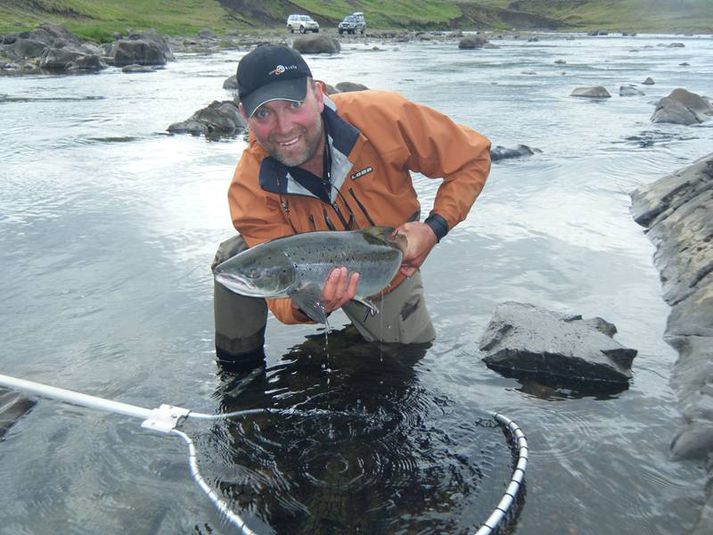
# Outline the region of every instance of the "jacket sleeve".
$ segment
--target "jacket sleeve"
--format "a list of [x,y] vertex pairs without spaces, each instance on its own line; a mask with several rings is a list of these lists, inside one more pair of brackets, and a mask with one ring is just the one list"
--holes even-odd
[[[285,219],[281,210],[279,196],[263,191],[258,184],[259,160],[246,148],[237,166],[228,193],[228,199],[231,217],[235,228],[245,240],[248,246],[252,247],[258,244],[275,238],[294,234],[294,230]],[[310,319],[296,311],[292,306],[292,299],[266,299],[268,307],[275,317],[280,321],[287,324],[306,323],[313,323]]]
[[491,143],[487,138],[468,127],[457,124],[446,116],[428,107],[404,99],[396,109],[400,109],[398,128],[409,153],[407,163],[408,169],[422,174],[430,178],[443,178],[437,192],[431,214],[438,214],[447,221],[449,231],[466,217],[472,205],[483,188],[491,167],[490,148]]

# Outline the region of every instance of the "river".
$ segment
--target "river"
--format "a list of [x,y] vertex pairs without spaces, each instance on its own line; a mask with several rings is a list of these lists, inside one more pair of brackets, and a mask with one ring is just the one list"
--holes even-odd
[[[232,235],[225,191],[245,142],[241,137],[219,141],[166,134],[166,128],[213,101],[232,98],[221,86],[245,51],[226,51],[210,55],[182,54],[158,72],[128,75],[114,68],[88,76],[0,77],[0,115],[4,139],[0,147],[0,373],[150,408],[166,403],[208,413],[254,407],[303,408],[306,416],[272,415],[190,427],[208,483],[259,533],[464,533],[483,522],[504,490],[501,471],[509,467],[509,451],[483,420],[487,410],[500,411],[521,425],[531,447],[525,495],[507,530],[520,534],[682,533],[693,526],[704,501],[705,472],[699,463],[669,461],[668,445],[682,420],[668,381],[677,354],[662,340],[667,314],[651,244],[631,217],[629,192],[711,153],[713,122],[693,127],[650,124],[655,102],[678,87],[713,96],[713,40],[708,36],[622,36],[548,35],[535,42],[510,38],[492,40],[499,48],[463,51],[452,41],[395,43],[372,40],[345,42],[340,55],[308,57],[314,76],[331,84],[347,80],[397,92],[434,107],[507,147],[525,144],[543,151],[529,158],[495,163],[487,186],[468,217],[434,250],[423,269],[428,303],[439,337],[425,353],[391,352],[355,339],[338,313],[326,344],[321,329],[268,322],[267,370],[243,378],[220,375],[214,362],[211,261],[218,243]],[[146,431],[129,418],[42,399],[0,442],[0,531],[7,533],[229,533],[232,529],[190,479],[185,446],[179,440]],[[618,342],[638,350],[630,388],[609,393],[584,392],[503,377],[483,364],[477,344],[497,303],[515,300],[615,322]],[[569,96],[574,87],[604,84],[613,98],[593,101]],[[438,182],[415,177],[425,213],[430,207]],[[636,83],[645,96],[619,97],[619,85]],[[656,85],[639,84],[650,75]]]

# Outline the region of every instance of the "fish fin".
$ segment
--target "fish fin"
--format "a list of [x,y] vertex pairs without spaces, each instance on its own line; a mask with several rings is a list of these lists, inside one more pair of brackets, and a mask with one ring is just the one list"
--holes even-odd
[[378,242],[383,242],[405,253],[408,245],[406,236],[396,231],[395,227],[387,226],[374,226],[360,229],[360,231],[368,242],[375,240]]
[[302,287],[290,294],[293,301],[303,313],[315,322],[322,323],[328,326],[327,315],[321,296],[322,292],[321,288],[314,284],[310,284]]
[[379,309],[372,303],[365,299],[356,297],[351,300],[361,304],[367,309],[364,321],[370,316],[375,316],[379,313]]

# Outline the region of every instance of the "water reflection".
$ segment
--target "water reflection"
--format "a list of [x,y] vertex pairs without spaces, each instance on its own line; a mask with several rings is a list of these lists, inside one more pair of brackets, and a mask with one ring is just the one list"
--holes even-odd
[[603,381],[587,381],[544,374],[535,374],[498,367],[497,371],[503,376],[516,379],[520,385],[516,390],[543,400],[579,399],[589,397],[599,400],[608,400],[617,398],[619,394],[629,389],[629,384]]
[[503,431],[489,415],[477,410],[464,411],[439,392],[429,391],[419,380],[421,362],[429,346],[381,346],[364,342],[352,326],[330,333],[327,345],[323,334],[311,336],[290,350],[276,367],[221,374],[222,383],[216,394],[223,412],[253,408],[292,409],[281,414],[265,413],[249,419],[227,422],[200,436],[201,465],[214,477],[215,485],[246,517],[246,521],[280,533],[413,532],[464,533],[483,523],[497,503],[512,473],[512,456]]

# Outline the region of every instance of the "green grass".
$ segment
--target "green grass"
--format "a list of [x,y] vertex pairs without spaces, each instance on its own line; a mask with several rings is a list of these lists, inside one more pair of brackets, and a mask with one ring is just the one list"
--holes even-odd
[[[34,26],[45,21],[60,23],[81,37],[97,40],[111,40],[113,32],[124,32],[128,29],[137,30],[155,28],[162,33],[172,35],[191,35],[204,28],[209,28],[217,32],[224,32],[239,25],[240,21],[232,17],[214,0],[35,0],[28,2],[0,0],[0,32],[5,33]],[[27,4],[33,8],[22,8],[18,4]]]
[[477,4],[503,8],[509,6],[565,21],[581,29],[635,30],[652,32],[697,31],[705,33],[713,32],[713,0],[592,0],[584,2],[577,0],[460,0],[460,4]]
[[[476,19],[486,21],[491,28],[507,28],[505,23],[483,9],[496,7],[522,10],[567,22],[574,30],[625,30],[659,32],[713,32],[713,0],[411,0],[234,0],[242,9],[225,9],[218,0],[0,0],[0,34],[33,28],[45,21],[60,23],[81,37],[101,41],[111,40],[114,32],[153,28],[166,35],[194,35],[204,27],[220,35],[232,30],[258,30],[267,26],[282,28],[287,15],[293,12],[308,13],[323,21],[324,29],[333,28],[344,16],[354,11],[364,11],[369,29],[409,28],[414,29],[446,29],[466,11],[477,13]],[[479,29],[476,22],[461,19],[463,29]],[[263,20],[273,20],[269,25]]]

